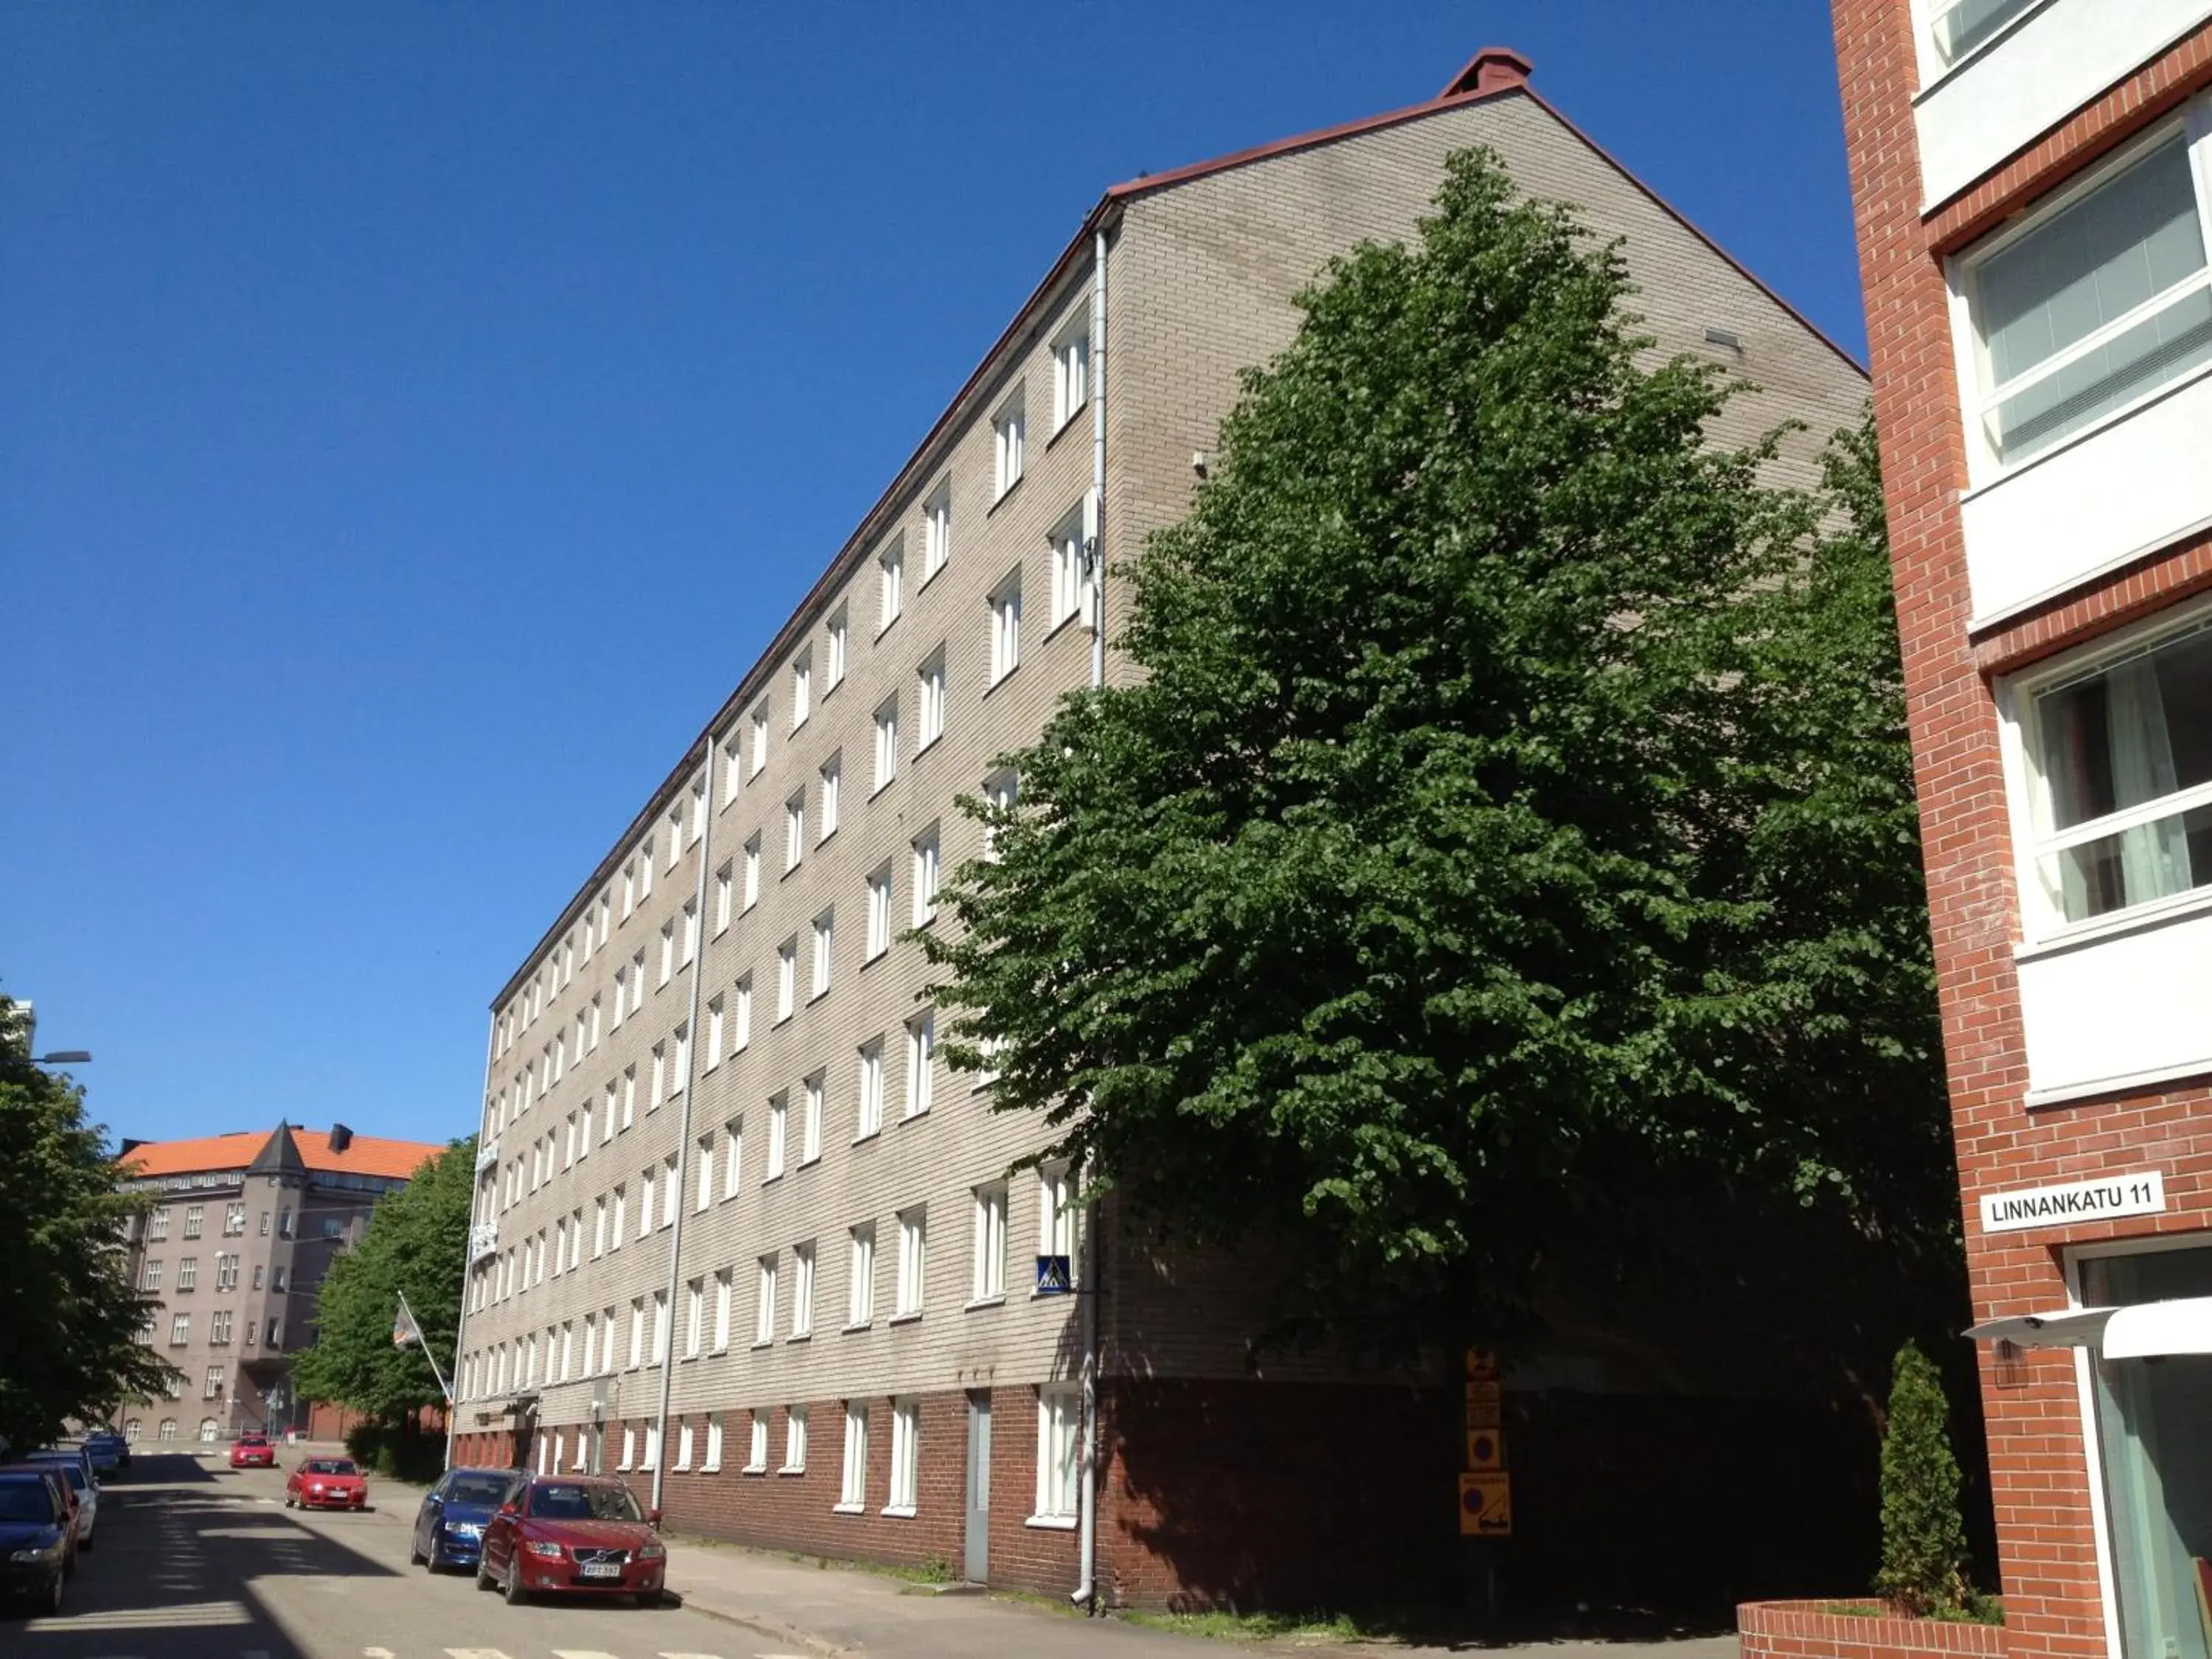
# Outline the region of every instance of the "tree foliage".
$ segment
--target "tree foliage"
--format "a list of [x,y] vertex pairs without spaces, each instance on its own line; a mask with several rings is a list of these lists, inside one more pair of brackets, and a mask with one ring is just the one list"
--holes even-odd
[[61,1432],[66,1420],[103,1418],[124,1398],[161,1393],[174,1370],[136,1337],[149,1306],[131,1283],[121,1231],[133,1203],[121,1190],[103,1127],[87,1120],[82,1093],[71,1081],[29,1063],[26,1023],[13,1001],[0,996],[0,1437],[15,1447],[40,1445]]
[[1960,1509],[1961,1473],[1947,1437],[1947,1400],[1936,1367],[1915,1345],[1907,1342],[1897,1354],[1881,1461],[1882,1561],[1875,1583],[1875,1590],[1914,1616],[1954,1615],[1966,1609],[1971,1597],[1964,1574],[1967,1543]]
[[335,1402],[386,1424],[402,1424],[418,1407],[443,1403],[437,1379],[421,1345],[396,1346],[392,1340],[403,1291],[441,1370],[451,1379],[460,1318],[462,1274],[473,1196],[475,1144],[473,1138],[455,1142],[417,1171],[406,1187],[380,1200],[359,1243],[335,1258],[319,1292],[314,1345],[295,1357],[293,1376],[300,1397]]
[[1823,495],[1764,486],[1782,434],[1742,452],[1706,441],[1732,387],[1711,365],[1649,360],[1618,251],[1595,246],[1565,210],[1519,198],[1492,156],[1458,155],[1415,246],[1361,246],[1303,295],[1301,329],[1224,423],[1218,467],[1182,523],[1154,537],[1127,571],[1128,683],[1066,697],[1038,743],[1016,754],[1020,807],[987,809],[995,852],[948,884],[958,927],[927,938],[958,1064],[995,1069],[998,1109],[1043,1114],[1089,1182],[1198,1243],[1265,1236],[1287,1252],[1307,1314],[1378,1344],[1495,1337],[1525,1316],[1531,1275],[1559,1229],[1619,1231],[1620,1200],[1675,1167],[1852,1209],[1863,1226],[1942,1228],[1949,1161],[1910,767],[1870,430],[1838,437]]

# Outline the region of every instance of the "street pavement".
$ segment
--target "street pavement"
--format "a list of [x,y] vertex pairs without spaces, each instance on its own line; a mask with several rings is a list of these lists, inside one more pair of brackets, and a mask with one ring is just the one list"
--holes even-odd
[[[894,1578],[742,1549],[672,1540],[668,1581],[678,1605],[643,1609],[574,1602],[511,1607],[460,1573],[429,1574],[406,1559],[420,1489],[372,1480],[370,1513],[302,1513],[281,1507],[285,1469],[302,1454],[293,1447],[277,1470],[232,1471],[217,1460],[141,1450],[132,1468],[104,1484],[96,1549],[83,1557],[59,1617],[0,1616],[0,1659],[1229,1659],[1238,1653],[1409,1659],[1483,1645],[1501,1659],[1516,1650],[1481,1643],[1427,1650],[1389,1644],[1225,1644],[1111,1620],[1088,1620],[1023,1600],[921,1594]],[[1733,1637],[1650,1643],[1543,1642],[1528,1659],[1735,1659]]]

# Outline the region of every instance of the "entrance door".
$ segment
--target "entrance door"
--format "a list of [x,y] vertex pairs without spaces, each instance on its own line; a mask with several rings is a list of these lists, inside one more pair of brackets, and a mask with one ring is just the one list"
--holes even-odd
[[988,1391],[974,1391],[968,1395],[968,1432],[966,1525],[963,1577],[969,1583],[988,1583],[988,1538],[990,1498],[991,1404]]

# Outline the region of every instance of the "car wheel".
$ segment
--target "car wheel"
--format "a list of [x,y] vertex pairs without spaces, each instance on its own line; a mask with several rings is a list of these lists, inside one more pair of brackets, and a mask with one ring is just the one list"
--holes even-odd
[[58,1572],[53,1577],[46,1597],[46,1611],[51,1615],[58,1616],[62,1613],[64,1595],[64,1573]]
[[410,1540],[409,1557],[409,1565],[428,1565],[434,1566],[434,1563],[426,1562],[424,1553],[416,1539],[416,1535],[410,1533]]
[[507,1572],[502,1589],[502,1593],[507,1604],[514,1607],[524,1605],[527,1599],[527,1593],[523,1586],[520,1566],[520,1553],[511,1558]]
[[489,1590],[496,1587],[490,1573],[488,1553],[480,1553],[477,1570],[476,1586],[479,1590]]

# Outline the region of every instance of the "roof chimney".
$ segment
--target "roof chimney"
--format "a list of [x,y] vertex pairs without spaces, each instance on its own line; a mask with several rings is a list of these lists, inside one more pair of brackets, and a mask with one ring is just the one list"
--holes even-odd
[[1486,95],[1520,88],[1527,83],[1534,68],[1530,60],[1512,49],[1501,46],[1487,46],[1480,50],[1438,95],[1439,100],[1467,94]]
[[333,1153],[343,1153],[348,1149],[353,1138],[352,1131],[342,1123],[334,1123],[327,1134],[327,1141],[330,1151]]

